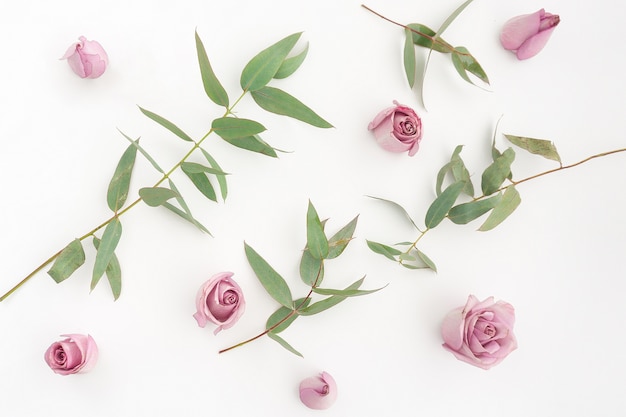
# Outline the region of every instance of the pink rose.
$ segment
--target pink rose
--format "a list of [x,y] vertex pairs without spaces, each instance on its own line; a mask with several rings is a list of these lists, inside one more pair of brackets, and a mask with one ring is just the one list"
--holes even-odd
[[517,342],[513,332],[515,317],[513,306],[503,301],[494,302],[494,298],[490,297],[480,302],[475,296],[470,295],[465,306],[451,311],[444,319],[441,330],[444,341],[443,347],[453,353],[458,359],[487,370],[499,363],[510,353],[517,348]]
[[98,78],[104,73],[108,64],[108,56],[100,44],[96,41],[89,41],[82,35],[77,42],[70,46],[64,55],[61,59],[67,59],[69,65],[76,74],[82,78]]
[[501,32],[500,39],[502,44],[505,49],[515,52],[518,59],[523,60],[533,57],[541,51],[550,37],[554,29],[560,23],[560,16],[546,13],[544,9],[541,9],[533,14],[528,14],[515,17],[506,22]]
[[420,117],[416,114],[414,110],[406,106],[398,104],[398,102],[394,101],[395,106],[386,109],[380,112],[368,126],[368,130],[372,130],[376,139],[380,146],[389,151],[394,152],[403,152],[408,151],[410,157],[417,153],[422,135],[422,126]]
[[45,353],[44,358],[49,367],[57,374],[67,375],[86,372],[92,369],[96,364],[98,357],[98,349],[94,340],[90,335],[75,334],[61,335],[67,339],[53,343]]
[[329,408],[336,401],[337,395],[337,386],[335,381],[331,375],[325,372],[323,372],[317,376],[307,378],[300,383],[299,391],[301,400],[308,408],[320,410]]
[[197,311],[193,316],[200,327],[204,327],[209,321],[218,325],[213,334],[217,334],[220,330],[232,327],[242,315],[245,309],[245,302],[242,291],[238,284],[232,278],[233,272],[223,272],[215,275],[208,280],[198,291],[196,299],[196,305]]

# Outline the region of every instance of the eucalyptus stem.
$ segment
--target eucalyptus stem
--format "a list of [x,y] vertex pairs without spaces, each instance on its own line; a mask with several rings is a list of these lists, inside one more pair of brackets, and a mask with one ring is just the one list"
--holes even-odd
[[[206,134],[202,136],[184,156],[152,186],[157,187],[165,181],[195,152],[214,130],[211,128]],[[47,266],[53,262],[61,253],[61,249],[42,263],[8,291],[0,297],[0,302],[2,302]],[[141,202],[143,198],[139,197],[123,209],[116,212],[109,218],[78,238],[81,242],[101,229],[107,226],[110,222],[119,217]],[[245,95],[248,92],[244,90],[237,100],[227,109],[222,117],[226,117],[232,113],[233,109]]]

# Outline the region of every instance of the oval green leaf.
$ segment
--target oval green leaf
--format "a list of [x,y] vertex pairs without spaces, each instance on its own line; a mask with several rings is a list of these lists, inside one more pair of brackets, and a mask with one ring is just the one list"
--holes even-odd
[[334,127],[307,106],[291,95],[277,88],[266,86],[251,92],[252,97],[259,106],[265,110],[276,114],[288,116],[304,122],[316,127],[323,128],[329,128]]
[[460,194],[465,187],[465,181],[457,181],[449,186],[433,201],[428,210],[425,217],[425,224],[428,229],[436,227],[446,216]]
[[266,130],[264,126],[257,122],[252,120],[232,117],[222,117],[214,120],[213,119],[212,126],[213,131],[223,139],[227,140],[246,138],[260,133]]
[[499,156],[495,159],[491,165],[486,168],[482,175],[481,182],[481,187],[484,195],[486,196],[490,195],[499,190],[499,189],[504,182],[511,174],[511,165],[515,158],[515,153],[512,148],[508,148]]
[[275,79],[283,79],[288,77],[291,75],[300,67],[307,55],[309,47],[308,42],[303,50],[303,51],[296,55],[292,57],[285,59],[278,70],[274,76]]
[[318,285],[322,282],[324,275],[324,267],[323,260],[313,257],[308,249],[305,249],[302,255],[299,268],[301,278],[304,283],[310,286],[314,286]]
[[[330,308],[338,304],[347,298],[346,296],[333,295],[329,297],[314,303],[298,311],[300,315],[304,316],[308,316],[312,315],[317,314]],[[363,282],[365,278],[361,278],[346,288],[344,290],[355,290],[359,289]]]
[[84,264],[85,260],[85,254],[80,239],[75,239],[67,245],[58,255],[49,271],[47,272],[55,282],[59,283],[70,277],[78,268]]
[[287,328],[297,319],[298,315],[295,309],[295,307],[303,308],[309,305],[311,298],[301,298],[293,302],[294,306],[293,308],[281,307],[272,314],[268,319],[266,323],[266,330],[276,334],[282,332]]
[[136,158],[137,147],[131,143],[125,151],[119,161],[109,185],[107,193],[107,204],[112,211],[117,212],[124,204],[128,195],[131,177]]
[[309,200],[306,219],[307,231],[307,248],[312,256],[317,259],[325,259],[329,251],[329,244],[322,225],[316,210],[312,203]]
[[116,217],[109,222],[104,231],[99,245],[96,257],[92,277],[92,282],[99,280],[104,273],[110,262],[114,254],[114,251],[120,239],[122,232],[122,227],[119,219]]
[[505,137],[513,144],[533,154],[539,155],[547,159],[553,160],[561,163],[561,159],[553,142],[547,140],[530,138],[504,134]]
[[399,250],[390,246],[380,243],[368,240],[366,240],[367,246],[374,252],[382,255],[393,261],[398,261],[395,257],[403,253]]
[[264,141],[257,135],[252,136],[244,137],[243,138],[223,139],[230,144],[239,148],[258,153],[264,155],[276,158],[277,156],[276,150]]
[[466,224],[476,219],[495,207],[500,203],[502,197],[501,192],[495,195],[486,199],[473,201],[471,202],[461,204],[451,208],[448,214],[449,219],[456,224]]
[[[121,294],[121,268],[118,259],[114,253],[105,271],[114,299],[117,300]],[[94,247],[98,250],[100,243],[100,239],[94,236],[93,241]],[[90,289],[93,290],[99,281],[99,277],[96,281],[92,280]]]
[[139,190],[139,195],[147,206],[155,207],[160,206],[168,200],[179,196],[178,193],[168,188],[162,187],[144,187]]
[[259,280],[269,295],[282,305],[291,309],[293,305],[293,301],[291,292],[285,280],[251,247],[244,242],[245,253],[249,263]]
[[358,216],[353,219],[336,233],[328,240],[329,246],[329,251],[325,259],[332,259],[338,257],[345,249],[349,243],[353,239],[354,231],[355,231],[358,219]]
[[184,166],[181,166],[181,169],[199,191],[206,197],[212,201],[217,202],[217,196],[215,190],[208,177],[204,173],[190,172],[186,170]]
[[403,54],[403,60],[405,72],[410,88],[413,88],[415,83],[416,77],[416,62],[415,47],[413,41],[413,34],[409,28],[405,28],[405,40]]
[[196,30],[195,36],[197,55],[203,83],[204,89],[208,97],[215,103],[221,106],[228,108],[229,100],[227,93],[217,78],[212,68],[203,44]]
[[471,73],[483,82],[489,85],[489,80],[487,75],[484,70],[478,62],[465,47],[460,46],[455,48],[455,50],[452,54],[452,62],[458,74],[466,81],[472,84],[474,84],[467,73]]
[[482,231],[486,231],[491,230],[501,223],[518,207],[521,202],[521,198],[515,186],[509,186],[505,191],[500,202],[493,210],[482,226],[477,230]]

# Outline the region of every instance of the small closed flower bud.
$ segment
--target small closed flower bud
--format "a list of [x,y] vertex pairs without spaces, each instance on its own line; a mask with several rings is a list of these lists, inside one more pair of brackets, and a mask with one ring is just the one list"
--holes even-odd
[[82,78],[98,78],[104,73],[108,65],[108,57],[102,46],[96,41],[89,41],[82,35],[77,42],[70,46],[64,55],[59,59],[67,59],[69,66],[76,74]]
[[420,117],[416,114],[414,110],[395,101],[394,106],[385,109],[378,113],[372,122],[369,123],[368,128],[374,135],[378,144],[383,148],[392,152],[408,152],[409,156],[413,156],[417,153],[422,136],[422,125]]
[[98,349],[94,340],[90,335],[76,334],[61,335],[66,339],[53,343],[45,352],[44,358],[49,367],[56,373],[62,375],[67,375],[87,372],[95,366],[98,358]]
[[337,395],[337,386],[335,381],[331,375],[325,372],[323,372],[317,376],[307,378],[300,383],[299,391],[301,400],[308,408],[320,410],[329,408],[336,401]]
[[227,329],[231,327],[236,323],[243,313],[245,309],[245,302],[242,290],[239,286],[232,278],[233,272],[224,272],[216,274],[212,277],[199,288],[196,298],[196,312],[193,316],[200,327],[205,327],[208,321],[218,325],[214,332],[216,334],[223,329]]
[[560,16],[548,13],[541,9],[534,13],[515,17],[506,22],[501,32],[500,39],[502,45],[506,49],[514,52],[519,60],[527,59],[536,55],[544,48],[554,29],[560,23]]

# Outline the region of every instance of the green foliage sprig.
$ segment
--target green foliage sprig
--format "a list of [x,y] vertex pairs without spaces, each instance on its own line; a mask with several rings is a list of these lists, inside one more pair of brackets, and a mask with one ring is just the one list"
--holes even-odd
[[[248,261],[258,279],[267,292],[281,306],[268,318],[264,331],[253,337],[223,350],[218,353],[223,353],[252,342],[266,335],[277,342],[283,347],[292,353],[301,356],[303,355],[278,334],[287,329],[299,316],[310,316],[326,310],[336,305],[349,297],[359,296],[373,293],[383,288],[364,290],[360,289],[365,277],[359,279],[344,289],[320,288],[324,278],[324,267],[325,261],[336,258],[342,254],[353,237],[357,224],[358,216],[352,220],[329,238],[324,231],[326,220],[321,221],[313,204],[309,201],[306,218],[307,242],[302,252],[299,269],[301,281],[310,288],[305,297],[294,299],[290,288],[285,279],[273,269],[271,265],[248,244],[244,244],[245,253]],[[314,294],[326,297],[312,303]]]
[[486,215],[487,216],[477,231],[488,231],[495,228],[511,215],[520,204],[521,200],[517,185],[554,173],[575,167],[595,159],[626,151],[626,147],[593,155],[575,163],[567,165],[563,164],[555,146],[551,141],[505,134],[504,137],[512,144],[524,150],[559,163],[558,167],[518,180],[514,179],[511,167],[516,155],[513,148],[509,147],[502,152],[495,147],[496,135],[494,134],[491,149],[492,163],[483,170],[480,181],[481,193],[476,193],[468,170],[460,155],[463,146],[459,145],[455,148],[449,161],[439,170],[436,180],[435,189],[436,197],[429,207],[424,218],[424,228],[420,228],[407,211],[398,203],[385,199],[374,197],[392,205],[404,216],[409,219],[412,225],[419,233],[416,239],[391,245],[370,240],[366,242],[371,250],[409,269],[429,269],[437,272],[436,263],[417,247],[424,236],[446,219],[457,225],[465,225]]
[[426,73],[432,51],[450,55],[453,66],[462,79],[471,84],[475,85],[474,81],[470,78],[470,74],[488,85],[489,79],[486,73],[475,57],[471,54],[467,48],[462,46],[453,46],[444,40],[441,36],[450,25],[473,0],[467,0],[452,13],[436,31],[423,24],[417,23],[410,23],[405,25],[390,19],[364,5],[362,7],[379,17],[393,24],[404,28],[405,38],[403,54],[404,69],[408,83],[411,89],[415,87],[417,76],[417,65],[415,49],[416,46],[427,48],[428,52],[418,84],[421,102],[425,107],[425,102],[423,92]]
[[[112,212],[112,216],[86,233],[70,242],[66,247],[52,255],[0,298],[2,302],[25,283],[52,263],[48,273],[57,283],[67,280],[86,260],[82,242],[91,237],[96,251],[91,284],[91,290],[97,285],[103,275],[107,276],[114,298],[119,298],[121,291],[121,267],[115,252],[122,234],[121,216],[142,201],[150,207],[163,207],[186,220],[204,232],[210,234],[209,230],[195,218],[171,177],[179,168],[203,196],[213,201],[218,201],[216,186],[223,201],[227,196],[227,175],[214,158],[202,145],[212,132],[233,146],[272,157],[277,157],[276,150],[259,136],[267,129],[259,122],[235,116],[234,107],[249,93],[257,104],[266,111],[291,117],[316,127],[329,128],[333,126],[300,101],[286,92],[268,85],[274,79],[287,78],[298,69],[306,57],[308,45],[298,54],[290,56],[302,33],[295,33],[266,48],[253,57],[242,70],[240,79],[241,93],[233,102],[213,71],[204,46],[196,31],[195,38],[198,61],[204,90],[211,101],[225,109],[223,115],[213,120],[207,133],[196,141],[171,121],[149,110],[140,107],[140,112],[182,140],[193,144],[184,156],[166,172],[139,143],[139,139],[135,140],[120,132],[130,143],[118,162],[107,191],[107,204]],[[162,177],[153,185],[139,189],[137,198],[126,206],[129,194],[131,178],[138,150]],[[199,153],[203,163],[191,162],[191,157]],[[101,237],[95,236],[102,230]]]

